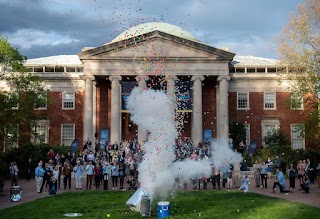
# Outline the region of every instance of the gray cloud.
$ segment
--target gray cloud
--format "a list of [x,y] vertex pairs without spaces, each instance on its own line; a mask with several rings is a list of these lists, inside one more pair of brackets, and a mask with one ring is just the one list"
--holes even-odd
[[[288,21],[290,11],[295,10],[300,0],[270,0],[266,1],[248,0],[230,0],[226,1],[218,0],[164,0],[160,1],[146,0],[125,0],[120,1],[108,0],[34,0],[30,1],[22,0],[0,0],[0,20],[5,22],[0,22],[0,33],[8,37],[17,39],[17,32],[24,29],[30,30],[30,39],[33,31],[40,31],[47,35],[47,45],[30,45],[28,49],[24,48],[18,43],[14,44],[19,50],[30,58],[50,55],[65,54],[73,54],[85,46],[98,46],[110,41],[123,31],[131,26],[145,22],[158,21],[167,22],[182,27],[194,35],[201,41],[212,46],[223,46],[224,42],[231,49],[241,51],[241,43],[246,43],[253,39],[253,44],[259,45],[256,50],[252,47],[246,51],[254,53],[251,55],[262,55],[268,57],[273,57],[274,53],[257,50],[267,50],[272,39]],[[65,38],[67,43],[55,43],[64,40]],[[56,39],[50,39],[60,37],[60,41]]]
[[78,53],[83,47],[87,46],[87,44],[83,43],[69,43],[67,44],[50,45],[46,46],[33,46],[29,49],[25,49],[23,48],[19,50],[21,54],[26,54],[27,58],[29,59],[31,58],[44,57],[56,55],[69,55]]

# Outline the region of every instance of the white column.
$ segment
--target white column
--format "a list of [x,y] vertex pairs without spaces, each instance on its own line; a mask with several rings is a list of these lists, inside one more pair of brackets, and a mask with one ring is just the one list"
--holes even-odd
[[230,76],[219,76],[217,80],[219,83],[219,100],[217,113],[217,117],[219,122],[217,126],[219,131],[218,132],[218,137],[229,139],[229,118],[228,99],[228,92]]
[[175,101],[175,81],[178,80],[177,76],[173,75],[168,75],[167,77],[166,75],[167,87],[167,95],[174,103]]
[[118,145],[121,140],[121,90],[121,86],[120,82],[122,78],[121,76],[110,76],[109,79],[111,82],[111,124],[110,137],[110,141],[112,144],[116,141],[117,141]]
[[88,137],[92,143],[94,140],[93,135],[94,137],[93,130],[93,83],[94,77],[92,76],[88,76],[84,77],[85,82],[84,101],[84,132],[83,137],[85,141]]
[[[96,138],[95,137],[95,133],[97,133],[97,122],[96,124],[97,118],[97,108],[96,93],[96,89],[97,91],[96,86],[97,82],[95,81],[93,81],[93,106],[92,104],[93,108],[93,115],[92,124],[93,128],[92,135],[92,145],[96,145],[94,143]],[[93,147],[94,149],[95,152],[95,147]]]
[[220,135],[220,115],[219,117],[220,110],[220,106],[219,108],[220,102],[219,86],[219,84],[217,80],[216,91],[216,136],[219,137]]
[[166,75],[167,87],[167,95],[172,102],[173,104],[172,106],[174,111],[175,108],[176,100],[175,90],[176,91],[175,85],[175,81],[178,80],[177,76],[173,75],[168,75],[167,77]]
[[[148,89],[147,88],[147,86],[146,81],[150,78],[147,76],[138,76],[137,75],[136,80],[138,83],[139,88],[142,90]],[[140,127],[138,127],[138,142],[141,143],[146,140],[146,130]]]
[[204,80],[204,76],[200,75],[198,76],[194,76],[190,79],[193,81],[193,94],[192,99],[193,103],[192,108],[192,131],[191,129],[192,135],[192,142],[193,140],[195,146],[199,145],[198,144],[198,143],[203,142],[203,133],[202,108],[202,81]]

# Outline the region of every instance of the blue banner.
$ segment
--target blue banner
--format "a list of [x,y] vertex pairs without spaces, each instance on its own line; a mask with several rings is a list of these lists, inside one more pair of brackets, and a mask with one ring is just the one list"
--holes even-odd
[[122,110],[127,110],[126,105],[126,101],[131,92],[137,85],[138,84],[134,81],[125,81],[121,83],[122,87]]
[[179,81],[177,82],[176,83],[176,93],[178,108],[178,110],[192,110],[192,94],[191,90],[192,86],[192,82],[190,81]]
[[212,143],[212,137],[213,139],[212,134],[212,129],[204,129],[204,133],[203,131],[204,137],[204,142],[208,142]]
[[100,149],[103,150],[105,149],[105,147],[109,140],[109,131],[107,130],[100,130]]
[[71,144],[70,150],[70,154],[74,153],[76,150],[79,144],[79,140],[78,139],[74,139],[72,143]]

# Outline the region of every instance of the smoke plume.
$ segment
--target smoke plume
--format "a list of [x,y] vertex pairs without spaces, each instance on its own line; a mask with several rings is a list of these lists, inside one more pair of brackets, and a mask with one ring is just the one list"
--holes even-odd
[[187,180],[204,176],[209,178],[212,173],[211,163],[220,168],[233,162],[238,162],[239,156],[229,149],[227,142],[221,141],[214,142],[212,146],[212,154],[213,160],[205,159],[196,161],[188,159],[174,162],[175,158],[174,148],[178,133],[175,123],[174,112],[174,102],[168,98],[164,91],[147,90],[143,90],[138,87],[133,89],[127,100],[127,107],[131,114],[131,120],[138,125],[138,127],[146,130],[150,133],[148,139],[142,147],[145,152],[143,159],[138,167],[139,175],[138,179],[141,185],[148,193],[151,200],[155,197],[159,196],[160,198],[165,199],[175,187],[175,179]]

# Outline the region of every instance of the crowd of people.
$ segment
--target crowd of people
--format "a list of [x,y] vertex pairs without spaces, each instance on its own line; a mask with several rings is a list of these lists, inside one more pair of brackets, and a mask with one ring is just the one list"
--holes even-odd
[[[294,192],[296,188],[296,176],[299,180],[299,190],[306,193],[309,193],[310,183],[314,184],[317,178],[317,188],[320,188],[320,162],[316,168],[313,163],[308,159],[304,160],[300,160],[296,166],[292,162],[287,169],[283,169],[282,162],[280,158],[277,155],[273,162],[270,157],[264,162],[263,161],[260,165],[257,160],[253,166],[253,170],[255,182],[255,187],[267,188],[267,182],[269,178],[271,178],[273,173],[275,173],[276,180],[274,183],[272,192],[276,191],[278,185],[280,192]],[[286,179],[284,174],[287,174],[287,178],[289,179],[289,190],[285,190]]]
[[130,186],[126,189],[132,189],[136,188],[137,170],[136,162],[141,158],[141,150],[133,144],[130,146],[129,142],[124,142],[119,146],[116,141],[114,144],[110,145],[103,151],[93,151],[89,144],[84,145],[82,152],[78,156],[74,153],[69,152],[66,156],[63,154],[55,154],[53,150],[48,151],[48,162],[44,163],[41,160],[35,170],[35,175],[37,188],[36,192],[41,193],[44,187],[48,188],[49,192],[55,194],[57,189],[71,189],[72,181],[75,181],[75,186],[76,190],[80,190],[85,189],[89,190],[94,187],[97,189],[102,188],[105,190],[109,190],[109,180],[112,185],[112,190],[123,189],[125,180],[127,181]]
[[[85,142],[79,154],[69,152],[65,155],[56,153],[51,149],[47,154],[47,158],[39,161],[37,166],[34,171],[36,182],[36,192],[41,193],[45,187],[51,194],[55,194],[58,189],[71,189],[74,180],[75,190],[80,190],[85,189],[89,190],[93,188],[106,190],[110,189],[114,190],[137,189],[138,167],[143,158],[144,152],[141,145],[134,141],[125,141],[118,143],[109,144],[102,149],[92,146],[90,140]],[[282,161],[277,155],[273,161],[270,156],[263,162],[255,161],[252,169],[254,178],[255,186],[262,188],[268,188],[268,182],[271,177],[277,177],[272,188],[274,192],[278,186],[281,193],[285,191],[285,180],[284,173],[288,176],[291,192],[295,190],[296,176],[299,180],[299,189],[305,192],[309,192],[310,183],[314,183],[317,177],[318,188],[320,188],[320,163],[316,168],[311,164],[309,159],[305,160],[300,160],[297,166],[291,164],[287,170],[283,170]],[[245,171],[250,170],[245,159],[243,162],[225,166],[219,169],[212,165],[212,173],[211,177],[198,176],[190,179],[176,179],[176,188],[188,188],[188,183],[191,183],[193,189],[208,189],[208,183],[211,183],[213,189],[238,189],[248,192],[250,182],[247,174],[241,175],[241,171]],[[209,143],[200,144],[195,147],[188,138],[186,141],[179,141],[175,148],[175,157],[177,162],[186,159],[198,160],[210,158],[212,154]],[[12,162],[9,168],[12,182],[12,186],[17,185],[19,169],[15,162]],[[27,182],[32,174],[31,160],[29,159],[27,167]]]

